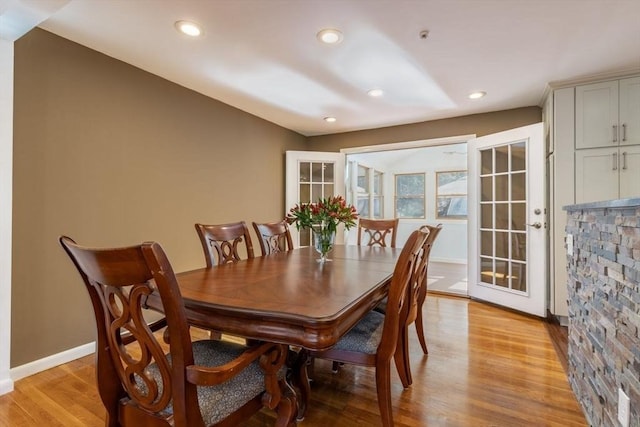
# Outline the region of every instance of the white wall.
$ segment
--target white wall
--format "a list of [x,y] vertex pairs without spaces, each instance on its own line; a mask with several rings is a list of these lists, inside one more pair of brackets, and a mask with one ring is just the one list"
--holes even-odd
[[[443,223],[443,229],[435,243],[430,258],[431,260],[449,262],[466,263],[467,255],[467,220],[445,220],[436,218],[436,172],[467,169],[467,150],[466,143],[380,152],[349,154],[346,161],[354,160],[385,173],[383,185],[385,189],[384,216],[388,218],[394,217],[394,174],[425,172],[426,219],[401,219],[397,239],[397,245],[402,246],[411,232],[420,225]],[[348,243],[355,244],[357,232],[349,232]]]
[[10,377],[11,283],[12,192],[12,176],[13,118],[13,42],[0,39],[0,395],[13,390],[13,383]]

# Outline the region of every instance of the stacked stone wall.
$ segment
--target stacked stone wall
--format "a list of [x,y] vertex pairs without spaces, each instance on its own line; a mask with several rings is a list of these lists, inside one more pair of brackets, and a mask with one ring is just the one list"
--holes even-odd
[[569,380],[590,424],[594,426],[620,426],[617,419],[618,405],[618,389],[622,388],[631,400],[630,427],[640,427],[640,239],[640,206],[615,207],[600,207],[580,205],[568,208],[567,238],[573,241],[573,255],[568,254],[569,319]]

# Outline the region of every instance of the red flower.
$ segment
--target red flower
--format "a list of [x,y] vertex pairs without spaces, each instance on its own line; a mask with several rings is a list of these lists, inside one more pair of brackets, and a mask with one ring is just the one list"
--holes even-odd
[[326,198],[319,198],[318,203],[305,203],[297,204],[287,212],[286,221],[290,224],[295,224],[298,229],[303,228],[309,228],[313,225],[318,224],[324,224],[329,230],[334,231],[339,223],[344,223],[346,230],[356,225],[355,221],[358,217],[355,207],[351,205],[347,205],[346,200],[341,196],[335,196]]

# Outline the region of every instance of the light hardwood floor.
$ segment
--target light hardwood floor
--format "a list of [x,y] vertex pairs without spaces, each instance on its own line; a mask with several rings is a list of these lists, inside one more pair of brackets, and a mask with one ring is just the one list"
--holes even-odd
[[463,264],[440,262],[429,262],[428,275],[428,287],[429,291],[449,294],[461,296],[468,296],[467,264]]
[[[425,307],[427,337],[429,356],[422,355],[414,330],[410,330],[412,370],[415,384],[404,391],[395,372],[392,377],[392,396],[396,426],[500,426],[509,427],[532,426],[586,426],[582,412],[572,392],[543,322],[539,320],[463,298],[429,295]],[[93,357],[89,356],[16,382],[14,392],[0,397],[0,426],[104,426],[104,413],[94,385]],[[331,374],[330,363],[318,359],[316,363],[310,406],[307,417],[298,425],[325,427],[376,426],[380,425],[373,370],[345,365],[338,374]],[[262,412],[251,419],[244,427],[270,426],[273,420],[268,412]]]

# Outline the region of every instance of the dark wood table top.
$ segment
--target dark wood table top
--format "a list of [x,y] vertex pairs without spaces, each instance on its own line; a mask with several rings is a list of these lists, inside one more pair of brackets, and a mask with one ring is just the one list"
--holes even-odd
[[347,246],[336,246],[328,257],[333,261],[322,264],[317,262],[318,255],[313,248],[307,247],[211,268],[204,268],[178,274],[177,278],[190,322],[194,325],[251,338],[300,346],[314,350],[322,350],[330,347],[375,305],[385,297],[400,249]]

